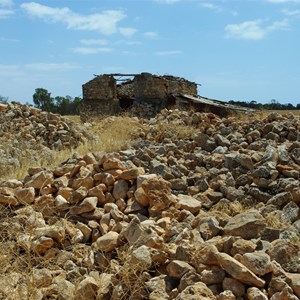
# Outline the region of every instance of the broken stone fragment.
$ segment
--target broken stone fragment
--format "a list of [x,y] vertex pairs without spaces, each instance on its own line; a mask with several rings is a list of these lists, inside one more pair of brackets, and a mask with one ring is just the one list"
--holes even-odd
[[52,184],[54,180],[53,175],[53,173],[48,171],[40,171],[34,175],[25,183],[25,187],[32,187],[38,190],[45,186],[49,184],[51,185]]
[[202,205],[200,201],[196,199],[191,196],[187,195],[179,194],[177,197],[177,201],[178,201],[175,205],[175,207],[182,210],[183,209],[185,209],[189,211],[194,214],[198,213],[200,210]]
[[183,275],[189,271],[195,271],[195,270],[191,265],[186,262],[178,260],[173,260],[168,264],[166,269],[168,273],[169,276],[172,277],[180,279]]
[[265,283],[266,282],[255,275],[255,274],[242,264],[240,263],[229,255],[225,253],[216,253],[215,255],[217,259],[218,263],[225,271],[227,273],[239,281],[244,283],[248,285],[259,287],[264,287]]
[[98,201],[98,198],[96,197],[87,197],[81,202],[79,206],[72,207],[69,212],[71,216],[72,215],[76,215],[88,212],[93,211],[96,209]]
[[34,202],[35,198],[35,189],[32,187],[28,187],[30,188],[18,188],[14,190],[14,194],[16,198],[21,202],[19,203],[26,204],[30,204]]
[[225,234],[237,236],[239,236],[245,239],[248,239],[255,238],[259,237],[261,232],[266,226],[266,222],[262,215],[255,211],[247,211],[242,213],[241,213],[231,218],[225,226],[224,229]]
[[97,239],[92,245],[93,248],[97,251],[109,252],[114,250],[120,245],[119,234],[116,232],[110,231]]
[[99,284],[94,278],[90,276],[86,276],[78,285],[75,290],[75,294],[74,295],[75,299],[82,300],[94,300],[96,296],[98,288],[99,288]]

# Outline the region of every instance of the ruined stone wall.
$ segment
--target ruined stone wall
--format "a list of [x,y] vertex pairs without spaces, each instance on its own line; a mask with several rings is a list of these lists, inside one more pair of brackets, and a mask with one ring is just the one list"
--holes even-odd
[[113,76],[109,75],[102,75],[96,77],[92,80],[82,86],[83,90],[83,100],[80,111],[80,116],[83,121],[87,121],[92,118],[101,116],[105,115],[109,115],[117,113],[121,110],[117,96],[116,81]]
[[147,102],[153,104],[155,107],[156,105],[160,106],[161,102],[163,102],[166,98],[167,90],[166,81],[161,77],[151,75],[153,74],[147,73],[143,73],[135,76],[134,81],[134,85],[135,97],[136,101],[141,102]]
[[116,81],[113,76],[109,75],[102,75],[96,77],[82,86],[83,90],[83,99],[86,100],[99,100],[113,99],[117,98],[116,87]]
[[167,89],[167,93],[170,94],[180,94],[197,95],[197,84],[193,82],[190,82],[182,78],[179,78],[171,76],[165,76],[163,77],[166,81]]
[[162,109],[168,106],[171,94],[182,94],[197,95],[197,85],[182,78],[167,75],[165,76],[156,76],[149,73],[142,73],[134,76],[133,80],[117,85],[113,75],[103,75],[95,77],[94,79],[83,85],[83,101],[81,109],[81,119],[86,120],[94,116],[109,115],[118,113],[123,109],[127,109],[131,107],[133,112],[141,116],[146,114],[152,117]]

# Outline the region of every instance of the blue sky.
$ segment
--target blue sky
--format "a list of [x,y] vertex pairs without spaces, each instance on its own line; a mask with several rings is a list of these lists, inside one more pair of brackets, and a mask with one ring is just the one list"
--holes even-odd
[[133,73],[148,72],[159,75],[168,74],[183,77],[201,84],[199,94],[208,97],[225,100],[256,101],[266,103],[273,99],[283,103],[300,104],[300,0],[260,0],[256,1],[222,0],[56,0],[42,1],[0,0],[0,95],[16,101],[32,103],[32,96],[36,88],[45,88],[54,96],[82,96],[82,84],[92,79],[94,74],[113,73]]

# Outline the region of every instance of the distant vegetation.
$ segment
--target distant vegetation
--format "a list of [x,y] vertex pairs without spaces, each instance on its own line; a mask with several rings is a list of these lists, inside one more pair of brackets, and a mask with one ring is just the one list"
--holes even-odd
[[[36,88],[33,96],[33,100],[34,106],[48,112],[58,113],[62,115],[79,115],[80,111],[80,105],[83,100],[79,97],[72,98],[71,96],[67,96],[63,97],[61,96],[51,97],[51,93],[47,90],[43,88]],[[300,103],[295,105],[290,103],[284,104],[279,103],[276,99],[271,99],[269,103],[263,104],[256,101],[236,101],[232,100],[228,101],[228,103],[245,107],[247,107],[259,110],[300,110]],[[0,103],[7,103],[9,99],[8,98],[0,95]],[[29,106],[31,104],[25,103]]]
[[292,103],[282,104],[277,101],[278,100],[272,99],[269,103],[265,104],[262,104],[255,101],[245,102],[247,101],[237,101],[231,100],[227,102],[234,105],[235,105],[244,106],[242,107],[247,107],[259,110],[300,110],[300,103],[295,105],[291,104]]
[[58,96],[54,97],[56,98],[51,97],[51,93],[50,93],[45,89],[41,88],[37,88],[36,90],[35,88],[35,92],[33,95],[33,102],[35,106],[36,107],[48,112],[58,113],[62,115],[75,115],[79,114],[80,106],[82,99],[79,97],[72,98],[71,96],[64,96],[66,97]]

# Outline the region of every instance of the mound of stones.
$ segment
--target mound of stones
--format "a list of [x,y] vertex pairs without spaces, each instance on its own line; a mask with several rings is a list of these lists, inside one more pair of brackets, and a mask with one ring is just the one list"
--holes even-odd
[[[271,114],[263,120],[244,121],[233,118],[222,119],[212,114],[164,110],[154,119],[147,121],[148,129],[143,140],[137,141],[132,148],[115,153],[91,153],[81,157],[75,156],[54,169],[31,168],[24,181],[8,180],[0,183],[0,202],[7,213],[0,220],[1,235],[6,249],[12,249],[17,256],[6,263],[0,277],[1,294],[6,299],[25,298],[46,299],[205,299],[225,300],[238,299],[260,300],[269,299],[275,300],[300,299],[300,274],[299,167],[300,140],[298,136],[300,120],[292,115]],[[173,124],[174,128],[181,126],[191,126],[190,136],[180,139],[164,137],[159,130],[164,123]],[[19,256],[29,260],[32,271],[28,280],[30,284],[25,284],[24,272],[16,270],[16,261]]]
[[42,111],[39,109],[13,102],[6,105],[1,105],[0,110],[0,152],[1,162],[0,167],[5,168],[5,166],[17,167],[19,164],[18,158],[26,157],[32,150],[36,150],[40,152],[46,151],[50,149],[60,150],[66,148],[76,148],[85,140],[88,135],[86,130],[79,126],[77,126],[70,120],[59,115]]

